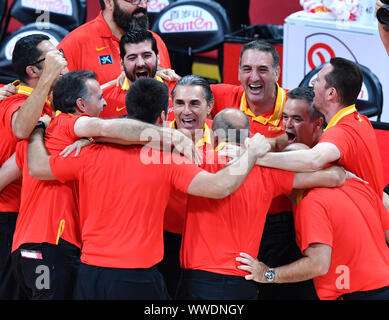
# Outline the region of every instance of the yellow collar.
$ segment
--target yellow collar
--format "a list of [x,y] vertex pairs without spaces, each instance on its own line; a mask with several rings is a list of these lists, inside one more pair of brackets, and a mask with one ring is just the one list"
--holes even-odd
[[[125,78],[122,85],[121,89],[126,91],[128,90],[130,86],[130,82],[126,76]],[[161,82],[163,82],[163,79],[161,77],[157,76],[155,76],[155,79]]]
[[17,80],[12,83],[16,88],[17,95],[18,94],[23,94],[28,96],[32,93],[34,89],[30,87],[26,86],[24,86],[20,85],[21,80]]
[[[331,127],[335,126],[341,119],[350,114],[358,110],[356,110],[355,104],[353,104],[353,105],[343,108],[337,112],[333,118],[330,121],[327,126],[323,131],[325,131]],[[358,120],[361,121],[362,121],[362,119]]]
[[[34,88],[26,86],[20,85],[21,80],[15,80],[15,81],[11,83],[16,87],[16,93],[19,94],[23,94],[29,96],[30,96],[34,89]],[[45,102],[50,105],[51,104],[49,98],[48,96]]]
[[[60,110],[56,110],[55,115],[57,116],[62,113]],[[74,114],[70,113],[64,113],[69,115],[71,116],[74,116]]]
[[[196,147],[200,147],[205,145],[206,144],[212,145],[211,135],[211,131],[206,123],[204,123],[204,133],[203,137],[196,142]],[[169,127],[172,128],[177,129],[176,122],[175,118],[174,120],[170,122]]]
[[264,125],[269,123],[277,127],[282,117],[282,113],[285,105],[286,97],[286,93],[284,89],[282,89],[276,82],[277,90],[277,97],[273,113],[270,118],[266,118],[260,115],[256,116],[250,109],[247,104],[245,91],[243,93],[241,99],[240,106],[240,110],[247,114],[245,115],[251,116],[253,121],[256,121]]

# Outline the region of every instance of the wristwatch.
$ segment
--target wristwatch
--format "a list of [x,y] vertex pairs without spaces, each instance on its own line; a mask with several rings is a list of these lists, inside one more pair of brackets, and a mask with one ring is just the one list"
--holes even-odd
[[268,283],[269,282],[273,282],[275,279],[276,275],[274,269],[275,268],[269,268],[264,274],[264,276]]
[[41,128],[44,130],[45,133],[46,126],[44,122],[39,120],[36,125],[34,129]]

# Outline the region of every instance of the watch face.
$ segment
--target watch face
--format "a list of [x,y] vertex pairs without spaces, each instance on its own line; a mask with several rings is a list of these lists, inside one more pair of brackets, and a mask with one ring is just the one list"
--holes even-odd
[[270,269],[266,271],[264,275],[267,281],[270,282],[274,281],[275,277],[275,273],[273,269]]

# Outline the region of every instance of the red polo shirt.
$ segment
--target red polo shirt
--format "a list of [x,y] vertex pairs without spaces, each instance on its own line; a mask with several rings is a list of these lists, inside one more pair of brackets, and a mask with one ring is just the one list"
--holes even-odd
[[175,154],[171,155],[156,150],[144,152],[148,148],[110,145],[92,145],[83,149],[79,157],[70,157],[64,158],[55,156],[50,159],[51,168],[56,178],[63,182],[75,179],[79,181],[80,199],[80,218],[83,244],[81,258],[82,262],[91,265],[114,268],[148,268],[163,260],[163,221],[164,213],[171,191],[177,189],[185,193],[193,178],[201,171],[196,165]]
[[[3,100],[0,105],[0,165],[3,165],[15,151],[17,142],[20,141],[13,133],[11,123],[13,115],[24,103],[33,90],[33,88],[17,85],[16,87],[17,93]],[[0,212],[18,212],[20,205],[21,179],[10,184],[0,192]],[[52,115],[52,110],[50,104],[47,102],[43,108],[42,116],[44,114]]]
[[384,183],[382,162],[377,140],[373,127],[367,117],[359,114],[356,110],[354,104],[339,111],[331,120],[321,137],[319,143],[324,142],[328,142],[333,144],[339,149],[341,156],[338,161],[338,165],[342,166],[359,177],[369,182],[369,185],[376,191],[381,199],[383,195]]
[[[57,243],[60,237],[78,247],[81,247],[81,239],[79,223],[78,204],[78,183],[71,181],[64,183],[57,181],[44,181],[33,178],[29,175],[29,171],[27,163],[27,151],[28,141],[24,140],[17,144],[16,155],[16,163],[23,172],[23,180],[21,198],[21,204],[14,235],[13,242],[12,251],[15,251],[21,245],[25,243],[41,243],[45,242],[53,244]],[[45,144],[48,151],[51,155],[56,155],[69,145],[79,138],[74,132],[74,123],[80,116],[74,116],[62,113],[54,117],[46,131],[45,138]]]
[[335,299],[344,294],[357,291],[366,291],[380,288],[389,285],[389,249],[385,240],[384,232],[389,230],[389,215],[381,200],[371,187],[360,181],[354,179],[347,180],[343,187],[335,188],[314,188],[309,191],[297,207],[295,218],[296,240],[302,252],[312,243],[321,243],[332,247],[331,262],[330,268],[327,274],[314,278],[316,291],[320,299]]
[[[246,276],[246,272],[237,269],[238,264],[235,259],[242,252],[246,252],[255,257],[257,256],[267,213],[273,198],[278,195],[292,192],[294,172],[255,166],[241,186],[232,194],[226,198],[218,200],[199,197],[189,196],[185,226],[183,234],[180,257],[182,268],[187,269],[200,270],[229,275]],[[204,165],[204,169],[210,172],[217,172],[224,165],[216,164]]]

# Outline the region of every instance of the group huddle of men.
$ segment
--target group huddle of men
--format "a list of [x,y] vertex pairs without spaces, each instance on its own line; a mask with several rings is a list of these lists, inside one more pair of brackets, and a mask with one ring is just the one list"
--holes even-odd
[[[97,18],[74,30],[56,48],[45,35],[37,34],[24,37],[15,44],[13,64],[20,80],[0,88],[0,231],[1,237],[0,298],[7,299],[234,299],[389,299],[389,215],[385,205],[383,170],[374,131],[368,119],[356,111],[355,104],[362,85],[362,72],[356,64],[343,58],[332,58],[319,73],[312,87],[301,87],[288,91],[277,84],[280,72],[278,52],[269,44],[258,39],[243,45],[239,62],[239,85],[213,84],[196,75],[178,76],[170,68],[169,56],[161,38],[147,30],[146,1],[100,0],[102,10]],[[42,266],[48,267],[49,277],[45,279],[39,271]],[[114,63],[102,64],[100,56],[109,56]]]

